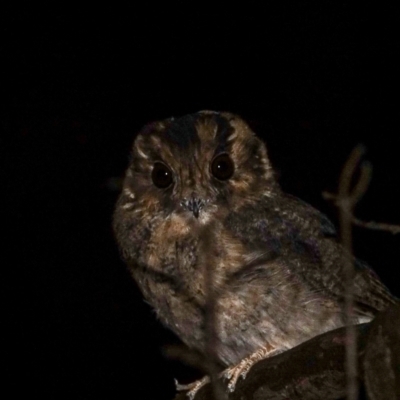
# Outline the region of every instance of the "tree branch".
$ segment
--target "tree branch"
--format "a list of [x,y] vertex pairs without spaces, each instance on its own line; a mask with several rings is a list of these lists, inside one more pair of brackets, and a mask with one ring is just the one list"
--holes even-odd
[[[261,361],[252,367],[245,380],[239,379],[235,391],[228,396],[228,400],[329,400],[340,399],[346,396],[346,371],[345,367],[346,351],[346,328],[344,327],[316,337],[296,347],[278,355]],[[400,305],[396,304],[380,314],[372,323],[354,326],[358,336],[357,349],[357,357],[360,375],[357,377],[364,382],[369,395],[372,400],[383,399],[394,400],[400,398],[400,324],[392,322],[400,320]],[[213,400],[211,384],[206,384],[196,395],[195,400]],[[187,400],[186,393],[179,393],[174,400]],[[226,388],[226,381],[222,384]]]

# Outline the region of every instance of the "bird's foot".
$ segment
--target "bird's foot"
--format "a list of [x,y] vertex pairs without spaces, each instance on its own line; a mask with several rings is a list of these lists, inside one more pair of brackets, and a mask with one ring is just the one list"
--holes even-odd
[[206,384],[210,382],[210,377],[206,376],[201,379],[196,381],[189,384],[184,384],[186,385],[179,384],[177,380],[175,380],[175,384],[177,391],[188,391],[186,395],[188,396],[189,400],[193,400],[198,390]]
[[229,392],[233,392],[235,389],[237,381],[241,376],[244,380],[247,374],[253,365],[262,359],[267,358],[278,353],[275,347],[268,344],[267,345],[259,349],[258,350],[242,360],[236,365],[228,368],[222,374],[223,377],[229,380],[227,388]]
[[[277,350],[274,346],[267,344],[249,356],[243,359],[236,365],[228,368],[220,373],[219,378],[224,378],[229,380],[227,387],[228,392],[234,392],[238,380],[241,376],[244,380],[247,374],[253,365],[261,360],[272,356],[281,352],[283,350]],[[209,376],[206,376],[201,379],[186,385],[181,385],[175,380],[176,389],[179,391],[188,391],[187,394],[189,400],[193,400],[197,392],[205,385],[210,382]]]

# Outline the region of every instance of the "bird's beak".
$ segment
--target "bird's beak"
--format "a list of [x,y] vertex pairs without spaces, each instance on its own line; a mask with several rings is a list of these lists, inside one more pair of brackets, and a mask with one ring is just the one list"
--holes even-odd
[[197,197],[190,197],[192,198],[182,200],[181,205],[186,209],[192,212],[195,218],[198,218],[201,210],[203,209],[205,205],[205,201],[204,200]]

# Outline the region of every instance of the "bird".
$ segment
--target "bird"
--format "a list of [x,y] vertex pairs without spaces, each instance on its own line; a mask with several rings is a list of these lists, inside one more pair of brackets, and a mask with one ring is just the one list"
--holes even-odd
[[[229,112],[202,111],[180,117],[149,123],[136,135],[129,163],[113,216],[113,230],[122,257],[135,281],[163,324],[173,331],[188,347],[206,355],[210,331],[207,327],[210,310],[213,314],[213,354],[217,363],[224,368],[223,376],[229,379],[228,390],[233,391],[239,377],[245,378],[248,371],[257,361],[280,353],[325,332],[344,326],[344,272],[346,259],[352,259],[355,268],[352,288],[354,299],[353,324],[367,322],[397,300],[367,264],[346,253],[337,236],[335,227],[325,215],[310,205],[282,190],[267,154],[267,147],[242,118]],[[178,385],[179,390],[188,390],[190,400],[209,379],[207,377],[190,385]]]

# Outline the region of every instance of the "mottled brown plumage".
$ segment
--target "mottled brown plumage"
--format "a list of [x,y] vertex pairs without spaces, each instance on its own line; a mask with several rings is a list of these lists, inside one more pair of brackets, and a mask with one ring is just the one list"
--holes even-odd
[[[343,325],[342,305],[343,297],[343,249],[337,241],[334,228],[325,216],[309,205],[281,191],[276,181],[263,143],[240,118],[229,113],[200,112],[177,119],[171,119],[147,125],[134,141],[132,157],[114,215],[114,231],[124,259],[148,302],[152,304],[161,321],[172,330],[190,347],[204,353],[206,341],[205,321],[207,294],[205,271],[211,268],[215,298],[216,336],[215,352],[219,362],[230,368],[259,349],[267,349],[259,357],[264,357],[290,348],[314,336]],[[354,281],[355,323],[369,320],[379,311],[395,300],[368,266],[355,260],[356,273]]]

